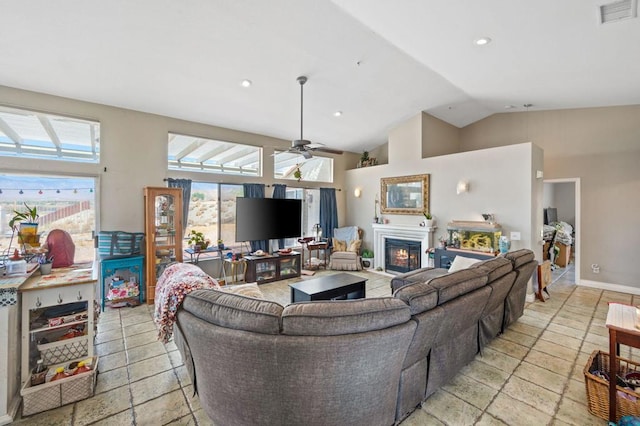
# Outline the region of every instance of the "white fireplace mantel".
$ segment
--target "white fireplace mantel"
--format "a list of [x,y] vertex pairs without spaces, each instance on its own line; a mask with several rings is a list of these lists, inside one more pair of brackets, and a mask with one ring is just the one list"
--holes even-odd
[[429,259],[426,251],[432,246],[432,238],[436,227],[424,227],[412,225],[372,224],[373,230],[373,241],[375,257],[374,260],[376,269],[379,267],[385,270],[385,239],[390,238],[404,240],[417,241],[421,241],[421,267],[425,267],[429,266]]

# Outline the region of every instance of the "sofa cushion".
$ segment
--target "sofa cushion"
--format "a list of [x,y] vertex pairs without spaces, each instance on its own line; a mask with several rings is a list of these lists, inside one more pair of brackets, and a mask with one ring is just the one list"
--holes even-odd
[[278,303],[244,296],[211,289],[212,290],[198,290],[191,293],[186,297],[183,303],[183,309],[191,313],[197,317],[213,324],[232,329],[268,334],[279,334],[280,330],[281,315],[284,308]]
[[448,270],[443,268],[422,268],[417,270],[394,276],[391,280],[391,284],[392,292],[394,292],[405,285],[416,282],[427,282],[433,278],[448,274]]
[[513,270],[512,262],[502,257],[497,257],[492,259],[486,260],[473,265],[468,269],[476,270],[483,274],[488,274],[488,282],[490,283],[507,274]]
[[410,321],[410,311],[408,306],[400,300],[392,298],[371,298],[367,299],[338,301],[321,301],[294,303],[285,307],[282,316],[282,334],[291,335],[323,336],[349,334],[383,329]]
[[506,253],[505,258],[510,260],[513,264],[514,269],[519,267],[529,262],[534,260],[535,256],[532,250],[525,249],[522,249]]
[[487,282],[487,275],[478,274],[478,272],[470,269],[465,269],[432,279],[428,284],[438,291],[438,306],[461,295],[465,294],[485,285]]
[[448,271],[450,273],[465,269],[475,264],[480,262],[482,260],[478,259],[470,258],[459,255],[457,255],[454,259],[449,268]]
[[354,240],[350,242],[347,248],[347,251],[352,252],[359,253],[362,242],[362,240],[361,240],[357,239],[359,240]]
[[347,251],[347,242],[343,240],[340,240],[336,238],[333,238],[333,249],[336,251],[342,252]]
[[424,282],[417,282],[415,283],[411,283],[400,288],[394,293],[394,296],[409,305],[412,316],[434,308],[438,303],[438,293],[436,289]]

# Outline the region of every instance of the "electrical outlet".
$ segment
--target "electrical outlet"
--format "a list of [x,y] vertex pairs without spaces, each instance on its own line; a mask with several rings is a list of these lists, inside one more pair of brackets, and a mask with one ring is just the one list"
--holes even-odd
[[511,232],[510,235],[510,239],[513,241],[521,240],[521,233],[519,232]]
[[600,270],[600,266],[599,265],[594,263],[594,264],[591,265],[592,269],[592,272],[596,274],[599,274]]

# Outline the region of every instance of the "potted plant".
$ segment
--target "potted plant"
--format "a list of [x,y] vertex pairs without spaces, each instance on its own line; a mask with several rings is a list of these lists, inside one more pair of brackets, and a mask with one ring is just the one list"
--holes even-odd
[[434,221],[432,214],[425,210],[424,212],[425,222],[424,220],[425,227],[433,227],[435,222]]
[[368,151],[363,151],[363,153],[361,154],[359,167],[366,167],[369,160],[369,155]]
[[374,252],[371,250],[367,249],[363,249],[362,254],[362,259],[363,267],[369,269],[373,268],[374,266]]
[[14,210],[14,215],[9,222],[9,226],[14,232],[17,231],[21,243],[35,246],[39,245],[38,225],[37,221],[39,217],[36,206],[30,207],[25,203],[24,203],[26,211],[22,211]]
[[372,166],[377,164],[377,162],[376,158],[372,157],[369,156],[369,152],[364,150],[357,165],[357,167],[365,167]]
[[209,240],[205,239],[204,234],[201,232],[195,230],[191,230],[189,234],[189,238],[188,243],[192,246],[193,250],[197,252],[201,250],[205,250],[209,244]]
[[298,182],[302,179],[302,173],[300,168],[299,165],[296,165],[296,167],[293,176],[294,174],[294,178],[296,178]]
[[217,241],[217,245],[219,250],[223,250],[224,248],[224,241],[222,239],[218,239]]

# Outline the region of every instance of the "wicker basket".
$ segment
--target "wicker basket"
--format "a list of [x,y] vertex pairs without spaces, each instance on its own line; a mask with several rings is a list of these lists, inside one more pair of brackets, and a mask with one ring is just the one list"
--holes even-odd
[[83,357],[88,355],[88,347],[89,343],[86,336],[82,336],[71,339],[63,340],[45,344],[38,344],[37,347],[41,354],[41,356],[45,365],[49,365],[61,363],[70,360]]
[[[593,374],[597,370],[610,374],[609,361],[610,358],[608,353],[596,350],[591,355],[584,369],[585,382],[589,412],[594,415],[603,419],[608,420],[609,416],[609,382],[606,380]],[[616,421],[625,415],[640,416],[640,394],[628,389],[617,385],[616,414]],[[618,357],[619,366],[618,371],[618,375],[622,377],[626,374],[632,372],[640,372],[640,364],[624,358]]]
[[20,392],[23,399],[23,416],[27,416],[55,408],[93,396],[94,392],[97,370],[98,357],[94,356],[92,362],[93,370],[82,373],[62,379],[31,387],[30,380],[26,381]]

